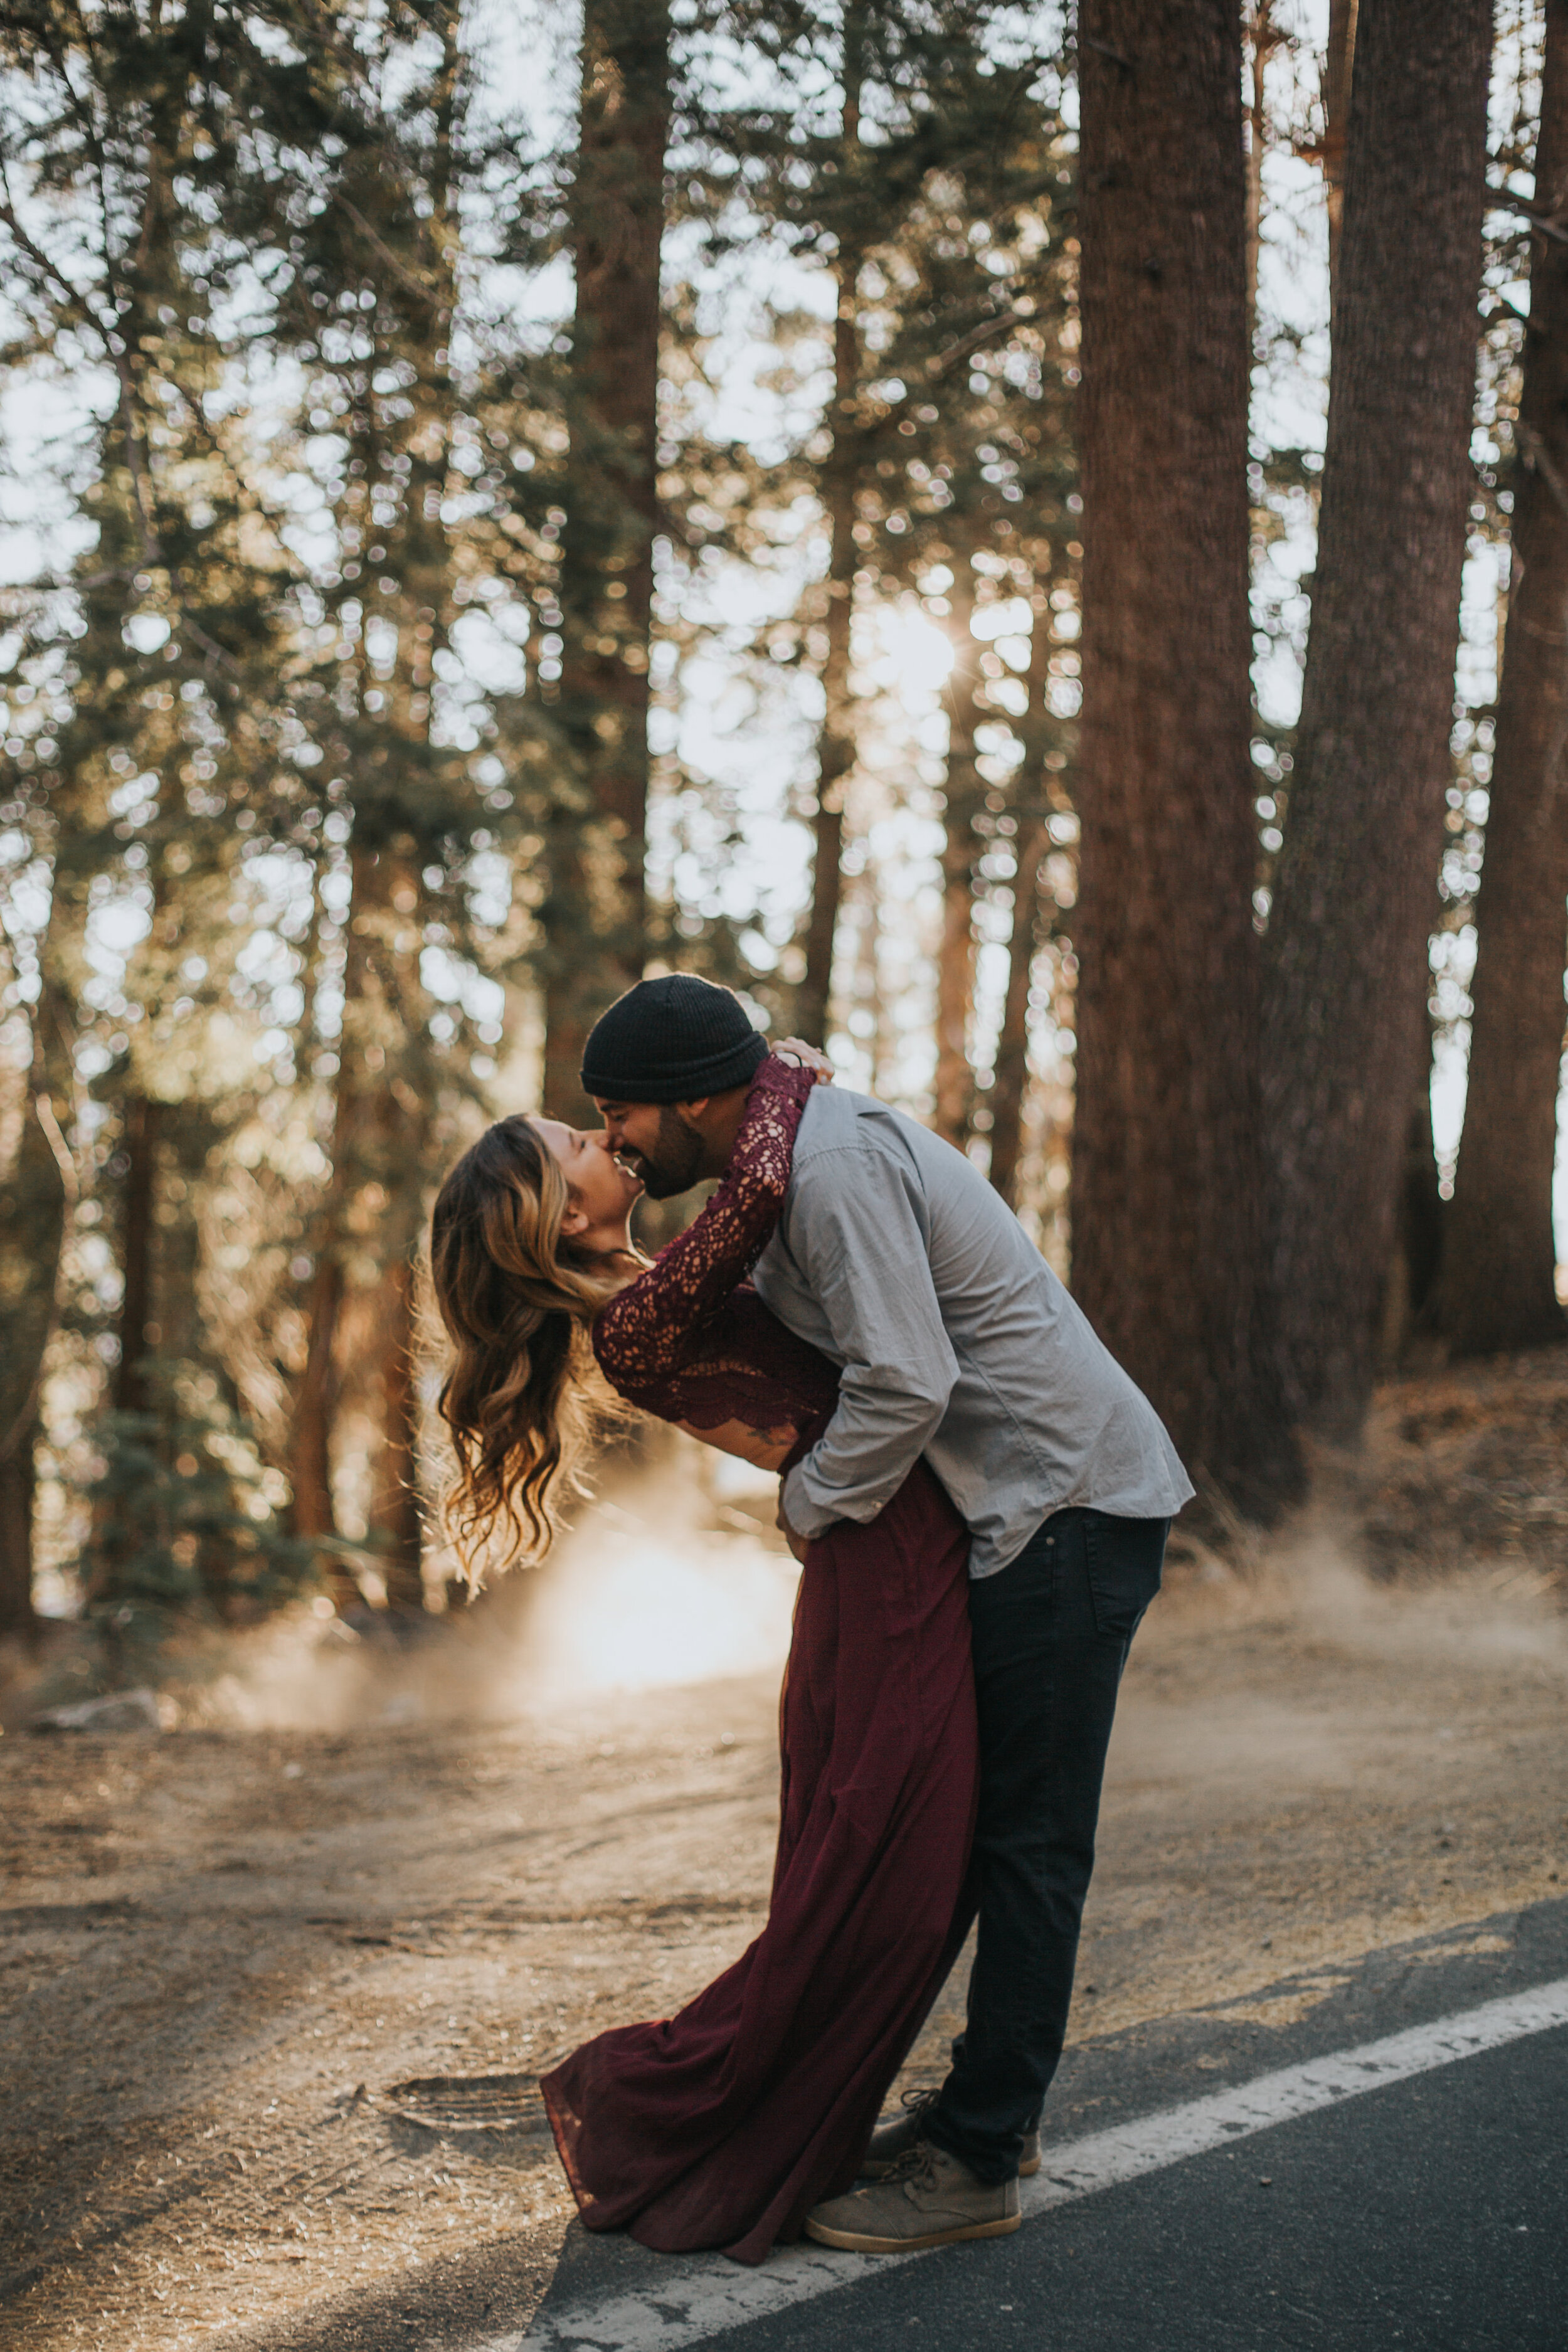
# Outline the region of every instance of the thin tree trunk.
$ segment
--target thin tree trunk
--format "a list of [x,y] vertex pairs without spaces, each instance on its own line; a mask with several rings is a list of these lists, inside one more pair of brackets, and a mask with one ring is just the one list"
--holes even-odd
[[1269,928],[1263,1075],[1272,1223],[1269,1271],[1280,1373],[1293,1414],[1342,1437],[1358,1429],[1375,1370],[1379,1307],[1390,1261],[1407,1120],[1426,1045],[1424,1012],[1438,819],[1447,778],[1458,600],[1467,514],[1491,24],[1490,0],[1457,0],[1435,14],[1424,0],[1380,0],[1363,13],[1358,31],[1313,614],[1295,763]]
[[359,1588],[346,1564],[325,1547],[338,1537],[331,1475],[331,1446],[340,1391],[336,1362],[336,1339],[342,1301],[342,1275],[335,1238],[325,1232],[320,1239],[308,1306],[306,1362],[293,1402],[288,1439],[287,1467],[290,1488],[289,1531],[298,1538],[323,1543],[318,1562],[335,1606],[341,1611],[356,1604],[361,1598]]
[[1323,84],[1324,135],[1321,154],[1326,186],[1329,235],[1331,296],[1337,286],[1343,210],[1348,125],[1359,0],[1331,0]]
[[[848,433],[840,424],[837,447],[824,467],[830,543],[825,626],[826,644],[821,676],[825,708],[817,741],[817,776],[813,824],[812,892],[805,941],[805,972],[798,993],[797,1019],[807,1042],[825,1044],[830,1012],[832,974],[841,897],[845,783],[855,760],[849,686],[855,552],[853,468],[844,447]],[[851,297],[843,296],[835,332],[837,412],[852,398],[858,362]]]
[[1396,1206],[1397,1245],[1393,1253],[1383,1296],[1378,1353],[1381,1371],[1396,1370],[1412,1332],[1421,1327],[1430,1309],[1445,1244],[1445,1207],[1438,1183],[1431,1112],[1430,1074],[1423,1069],[1406,1124],[1405,1151]]
[[[305,1312],[306,1350],[304,1365],[294,1393],[284,1449],[290,1496],[289,1517],[289,1532],[298,1538],[335,1539],[337,1531],[331,1480],[331,1441],[337,1403],[336,1337],[342,1299],[342,1266],[335,1242],[336,1217],[324,1206],[307,1228],[314,1259]],[[300,1015],[295,1060],[302,1070],[310,1065],[316,1044],[316,1011],[321,980],[322,910],[320,870],[314,877],[310,920],[302,957]],[[317,1559],[339,1610],[359,1600],[358,1588],[344,1564],[325,1552]],[[333,1198],[341,1160],[345,1085],[340,1055],[329,1200]]]
[[990,1181],[1010,1207],[1016,1207],[1024,1106],[1028,1076],[1028,1014],[1033,970],[1041,935],[1040,875],[1049,846],[1045,759],[1055,728],[1048,705],[1051,618],[1048,575],[1035,584],[1029,663],[1026,677],[1027,708],[1018,729],[1025,750],[1014,789],[1016,835],[1008,975],[990,1092]]
[[40,1622],[33,1604],[33,1528],[36,1486],[36,1450],[42,1429],[36,1413],[16,1429],[11,1442],[0,1458],[0,1642],[19,1642],[29,1645],[37,1637]]
[[[1445,1324],[1461,1355],[1525,1347],[1563,1336],[1563,1318],[1555,1298],[1552,1189],[1563,1028],[1564,908],[1568,888],[1568,247],[1539,228],[1534,235],[1518,436],[1522,462],[1513,509],[1511,576],[1481,886],[1475,917],[1479,933],[1468,1095],[1447,1246]],[[1568,0],[1547,0],[1545,56],[1533,209],[1548,222],[1568,227]]]
[[1260,1252],[1257,1066],[1258,943],[1250,917],[1255,835],[1250,806],[1245,214],[1239,12],[1230,0],[1084,0],[1080,14],[1084,567],[1078,1018],[1078,1088],[1073,1174],[1074,1289],[1091,1320],[1161,1412],[1194,1475],[1248,1510],[1266,1512],[1289,1463],[1254,1361],[1255,1289]]
[[16,1162],[0,1191],[0,1277],[4,1282],[4,1375],[0,1381],[0,1638],[31,1638],[37,1623],[32,1602],[35,1451],[40,1433],[38,1402],[47,1349],[55,1327],[59,1258],[65,1234],[69,1190],[46,1121],[53,1122],[52,1106],[34,1091],[42,1057],[36,1044],[29,1095]]
[[123,1290],[118,1326],[120,1357],[111,1388],[112,1408],[121,1413],[145,1413],[152,1402],[145,1370],[153,1313],[153,1247],[158,1148],[163,1106],[137,1091],[124,1097],[121,1149],[126,1163],[121,1187],[121,1254]]
[[[377,1428],[369,1532],[381,1561],[389,1609],[423,1610],[422,1528],[418,1504],[418,1402],[415,1371],[415,1253],[423,1215],[432,1107],[425,1089],[412,1083],[425,1017],[416,933],[384,921],[416,912],[421,886],[410,843],[391,843],[361,864],[355,889],[374,929],[361,979],[372,1027],[402,1031],[404,1051],[350,1108],[350,1169],[356,1184],[371,1179],[382,1196],[377,1220],[378,1277],[372,1319],[376,1360],[369,1401]],[[434,296],[420,326],[421,403],[403,450],[413,460],[403,551],[405,610],[393,715],[399,737],[415,762],[429,753],[437,632],[450,610],[451,554],[441,504],[449,478],[453,390],[448,349],[460,229],[451,204],[461,64],[457,5],[447,0],[443,65],[435,85],[436,150],[430,182]],[[578,215],[578,374],[583,411],[601,431],[615,428],[625,387],[604,371],[588,322],[596,291],[600,311],[616,257],[603,247],[606,225],[613,247],[626,236],[626,206],[605,224],[601,187]],[[626,9],[588,6],[584,54],[595,63],[584,90],[584,142],[606,135],[617,168],[624,168]],[[662,127],[652,161],[654,193],[650,293],[639,283],[648,418],[603,452],[605,477],[624,504],[628,481],[652,500],[651,394],[657,363],[658,238],[661,227]],[[626,782],[615,736],[600,718],[584,734],[599,810],[613,809]],[[636,926],[640,937],[646,741],[638,738],[635,840],[629,845]],[[647,539],[639,541],[641,678],[634,684],[639,723],[647,709]],[[612,695],[624,669],[575,680],[578,697]],[[574,633],[574,659],[597,658],[605,642]],[[597,625],[584,583],[579,604],[591,633]]]
[[57,1115],[52,1087],[66,1085],[67,1036],[56,992],[47,980],[33,1015],[33,1045],[24,1115],[16,1160],[0,1187],[0,1637],[31,1639],[37,1623],[32,1602],[35,1451],[40,1434],[39,1397],[48,1347],[56,1328],[59,1265],[76,1181]]
[[383,1287],[383,1312],[378,1318],[381,1444],[377,1454],[372,1523],[380,1551],[388,1607],[405,1612],[421,1611],[426,1604],[422,1575],[422,1528],[418,1496],[417,1401],[415,1375],[415,1276],[412,1263],[405,1257],[388,1267]]
[[1051,843],[1047,823],[1041,816],[1022,818],[1017,835],[1012,936],[1010,940],[1008,974],[990,1093],[990,1181],[1008,1206],[1016,1208],[1023,1129],[1023,1110],[1028,1078],[1028,1010],[1035,959],[1039,946],[1040,871]]
[[[855,424],[859,368],[858,318],[859,253],[841,250],[837,268],[837,297],[834,334],[834,394],[829,423],[832,445],[823,463],[822,484],[829,536],[825,620],[826,647],[821,674],[824,707],[817,744],[817,774],[813,825],[812,892],[805,935],[805,972],[797,992],[796,1021],[806,1042],[826,1045],[842,882],[844,792],[856,756],[849,686],[855,571]],[[861,10],[846,9],[841,146],[847,166],[859,142],[861,72]]]
[[881,877],[869,854],[858,883],[862,904],[855,980],[855,1007],[868,1015],[870,1026],[864,1041],[869,1066],[871,1095],[880,1097],[886,1092],[886,1065],[889,1043],[888,1009],[882,980],[880,950],[882,928]]
[[356,1011],[363,993],[366,951],[363,929],[370,861],[358,852],[352,858],[350,900],[345,914],[342,1025],[334,1089],[331,1167],[325,1197],[315,1213],[310,1245],[314,1262],[307,1304],[305,1363],[293,1399],[287,1444],[287,1470],[290,1486],[289,1533],[304,1540],[321,1542],[317,1567],[340,1613],[361,1603],[362,1591],[347,1563],[331,1548],[338,1537],[332,1475],[333,1442],[342,1391],[337,1347],[345,1293],[346,1212],[358,1139],[358,1039],[353,1035]]
[[967,567],[961,555],[951,629],[955,657],[948,683],[949,734],[943,798],[942,927],[938,957],[933,1130],[961,1150],[967,1144],[974,1104],[974,1077],[969,1045],[975,969],[974,915],[974,866],[978,845],[974,821],[984,803],[984,786],[976,768],[980,648],[973,632],[973,598]]
[[[353,1370],[328,1367],[324,1373],[335,1400],[339,1378],[353,1384],[376,1430],[368,1540],[380,1556],[389,1607],[404,1610],[423,1608],[422,1532],[417,1502],[417,1398],[415,1380],[414,1260],[422,1216],[428,1131],[426,1107],[376,1040],[408,1022],[420,996],[416,949],[405,944],[398,927],[415,895],[412,873],[390,851],[356,851],[344,992],[342,1066],[349,1082],[340,1081],[330,1232],[335,1263],[341,1267],[361,1211],[374,1223],[376,1274],[363,1304],[371,1337],[370,1360]],[[340,1272],[336,1288],[323,1288],[323,1302],[339,1318],[349,1284]],[[349,1579],[339,1570],[333,1591],[341,1595]]]
[[[416,1346],[415,1265],[425,1199],[421,1171],[427,1160],[427,1123],[425,1107],[405,1079],[396,1076],[367,1095],[362,1109],[364,1168],[375,1171],[388,1198],[382,1215],[380,1268],[374,1314],[376,1367],[371,1403],[378,1433],[370,1532],[381,1559],[389,1608],[416,1612],[426,1605],[422,1575],[423,1528],[418,1499],[418,1402],[415,1370]],[[389,979],[394,991],[411,998],[417,986],[416,974],[394,968]],[[389,875],[383,883],[396,902],[398,883]],[[389,976],[383,971],[379,984],[385,990]]]
[[[162,1105],[135,1090],[121,1098],[121,1254],[123,1286],[117,1323],[119,1358],[110,1387],[110,1406],[115,1415],[144,1417],[156,1412],[156,1401],[147,1376],[147,1356],[156,1342],[153,1320],[155,1293],[154,1228]],[[119,1591],[135,1544],[117,1500],[100,1494],[94,1507],[94,1564],[89,1585],[89,1600],[101,1605]],[[111,1630],[107,1636],[117,1667],[124,1663],[118,1636]],[[165,1452],[161,1428],[152,1438],[153,1451]],[[133,1437],[130,1442],[138,1448],[148,1440]]]
[[571,505],[560,584],[565,645],[560,712],[574,757],[581,804],[563,804],[552,826],[550,897],[542,912],[547,945],[544,1100],[556,1114],[572,1118],[584,1108],[579,1075],[584,1037],[607,1000],[639,977],[645,954],[645,855],[653,541],[657,526],[657,406],[665,153],[669,124],[669,14],[665,0],[587,0],[584,19],[580,140],[572,209],[576,281]]
[[1272,20],[1272,0],[1254,0],[1249,28],[1251,86],[1247,114],[1246,245],[1247,293],[1247,323],[1249,352],[1256,328],[1262,203],[1262,171],[1267,123],[1264,79],[1268,54],[1276,39]]

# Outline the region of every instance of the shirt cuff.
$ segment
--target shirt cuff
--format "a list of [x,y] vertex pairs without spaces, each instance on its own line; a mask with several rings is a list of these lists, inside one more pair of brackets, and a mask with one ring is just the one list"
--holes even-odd
[[805,1486],[803,1475],[806,1465],[803,1462],[795,1465],[784,1480],[781,1497],[784,1515],[793,1532],[806,1541],[815,1539],[840,1522],[841,1515],[822,1508],[812,1501]]

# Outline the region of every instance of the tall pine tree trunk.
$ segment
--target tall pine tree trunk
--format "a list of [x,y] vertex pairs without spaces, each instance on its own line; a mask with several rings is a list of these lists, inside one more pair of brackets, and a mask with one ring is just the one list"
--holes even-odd
[[961,1150],[967,1142],[973,1108],[974,1081],[968,1039],[975,975],[974,866],[979,845],[974,823],[984,803],[984,786],[976,767],[981,648],[973,633],[973,575],[961,554],[951,626],[955,656],[946,689],[950,726],[943,794],[943,845],[942,856],[942,927],[938,956],[933,1130]]
[[639,977],[645,955],[645,854],[653,541],[657,525],[657,404],[665,152],[669,122],[669,16],[664,0],[587,0],[584,17],[580,140],[571,218],[576,273],[570,505],[561,580],[564,647],[560,713],[574,757],[580,803],[563,802],[551,828],[549,898],[542,911],[547,950],[544,1101],[556,1115],[573,1118],[584,1111],[579,1076],[584,1037],[606,1002]]
[[1266,1511],[1286,1465],[1254,1363],[1255,1286],[1260,1254],[1257,1059],[1258,948],[1249,903],[1256,848],[1250,794],[1246,229],[1239,12],[1232,0],[1084,0],[1080,12],[1083,603],[1079,894],[1073,934],[1079,961],[1078,1089],[1073,1171],[1073,1289],[1100,1332],[1160,1411],[1194,1475],[1248,1510]]
[[[389,1607],[422,1608],[421,1528],[417,1500],[417,1402],[414,1378],[414,1261],[423,1213],[429,1112],[382,1040],[395,1041],[419,1002],[418,948],[402,923],[416,902],[411,869],[391,850],[354,850],[332,1179],[326,1211],[328,1244],[318,1266],[329,1275],[318,1293],[324,1321],[320,1359],[321,1392],[334,1409],[346,1379],[332,1343],[349,1297],[344,1258],[371,1234],[376,1271],[360,1305],[374,1338],[370,1359],[350,1375],[375,1431],[368,1542],[380,1558]],[[316,1509],[331,1524],[330,1454],[331,1418],[321,1435]],[[345,1570],[335,1571],[332,1589],[340,1602],[359,1597]],[[314,1330],[307,1376],[317,1359]]]
[[[829,425],[831,443],[821,474],[829,543],[824,625],[826,643],[821,672],[824,706],[817,740],[811,898],[805,929],[805,971],[796,997],[796,1019],[801,1034],[811,1043],[826,1045],[842,883],[844,791],[856,757],[849,685],[856,551],[854,539],[857,412],[859,368],[858,318],[859,254],[840,248],[837,273],[837,293],[834,334],[834,392]],[[859,141],[863,10],[851,5],[845,12],[841,144],[847,169]]]
[[1568,245],[1560,240],[1568,226],[1568,0],[1547,0],[1545,53],[1533,211],[1557,231],[1535,230],[1518,436],[1522,463],[1514,501],[1511,576],[1478,923],[1479,936],[1468,1097],[1447,1244],[1444,1321],[1460,1354],[1524,1347],[1563,1336],[1563,1318],[1555,1299],[1552,1186],[1564,1015],[1565,902],[1568,898]]
[[1367,0],[1357,30],[1317,571],[1301,718],[1269,929],[1263,1072],[1272,1223],[1268,1278],[1281,1375],[1294,1415],[1339,1436],[1358,1429],[1375,1370],[1380,1302],[1390,1263],[1407,1125],[1426,1045],[1424,1010],[1439,818],[1447,775],[1475,366],[1491,16],[1489,0],[1454,0],[1436,13],[1422,0]]

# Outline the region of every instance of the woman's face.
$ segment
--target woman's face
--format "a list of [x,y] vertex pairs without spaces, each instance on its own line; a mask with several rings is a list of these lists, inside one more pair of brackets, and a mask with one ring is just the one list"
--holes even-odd
[[577,1129],[548,1118],[534,1118],[531,1123],[561,1168],[567,1181],[572,1203],[563,1229],[587,1248],[625,1248],[630,1207],[644,1190],[642,1183],[615,1160],[603,1131]]

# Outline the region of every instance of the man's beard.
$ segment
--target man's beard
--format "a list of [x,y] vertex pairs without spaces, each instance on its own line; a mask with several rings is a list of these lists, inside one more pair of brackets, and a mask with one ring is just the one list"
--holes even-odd
[[647,1194],[657,1201],[685,1193],[699,1181],[699,1169],[703,1151],[702,1138],[681,1119],[673,1106],[660,1105],[658,1137],[653,1154],[635,1153],[626,1155],[641,1179]]

